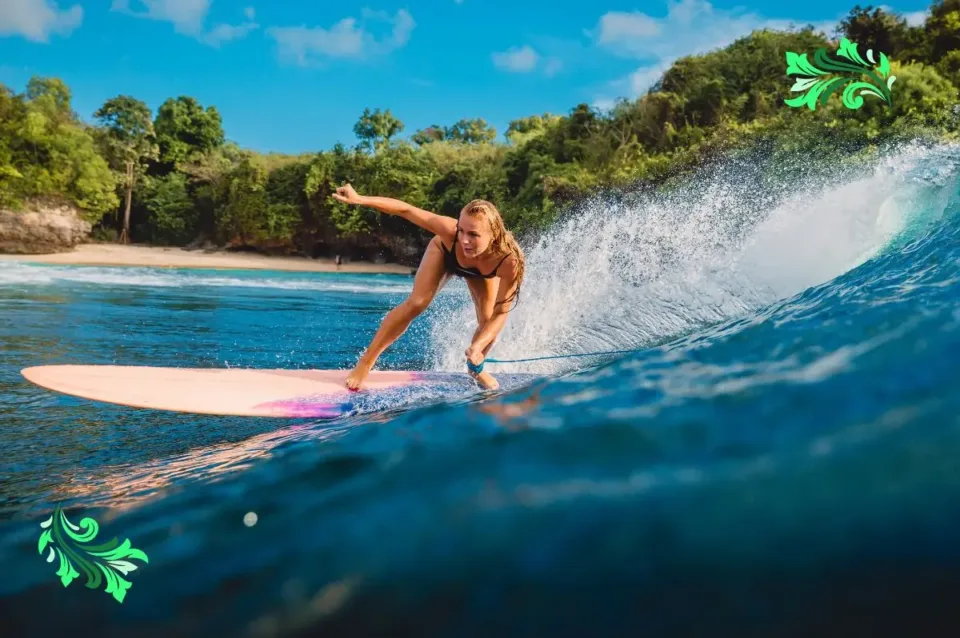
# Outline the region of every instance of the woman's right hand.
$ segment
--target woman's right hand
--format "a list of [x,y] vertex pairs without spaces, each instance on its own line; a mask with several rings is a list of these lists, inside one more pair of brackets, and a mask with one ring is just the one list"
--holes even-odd
[[360,204],[362,200],[361,196],[357,193],[349,183],[348,183],[343,186],[338,187],[332,196],[339,201],[349,204]]

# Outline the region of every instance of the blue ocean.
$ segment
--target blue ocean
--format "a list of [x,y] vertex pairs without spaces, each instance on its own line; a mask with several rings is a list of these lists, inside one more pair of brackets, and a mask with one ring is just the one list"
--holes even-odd
[[[919,145],[889,148],[865,160],[769,162],[745,157],[724,162],[656,193],[609,193],[571,208],[547,232],[521,239],[529,263],[521,298],[490,356],[515,362],[487,364],[504,386],[492,394],[468,387],[407,395],[330,420],[218,417],[133,409],[56,394],[26,382],[20,369],[57,362],[206,367],[350,368],[372,337],[382,317],[410,291],[413,277],[402,275],[54,266],[0,261],[0,556],[0,611],[5,635],[190,636],[948,636],[960,631],[960,252],[960,147]],[[43,525],[58,505],[74,526],[88,516],[99,524],[98,544],[117,536],[149,556],[125,577],[132,584],[122,603],[81,576],[65,587],[40,544]],[[464,282],[455,279],[379,361],[377,369],[461,372],[476,318]]]

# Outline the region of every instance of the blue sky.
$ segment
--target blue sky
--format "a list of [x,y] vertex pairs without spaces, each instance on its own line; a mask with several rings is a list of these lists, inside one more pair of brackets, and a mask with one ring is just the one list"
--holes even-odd
[[[220,110],[228,138],[249,149],[295,153],[329,149],[334,143],[355,144],[352,128],[364,107],[390,109],[405,125],[401,138],[431,124],[449,125],[461,118],[483,117],[502,134],[511,119],[543,112],[563,114],[582,102],[602,107],[618,97],[634,97],[642,93],[676,57],[720,47],[756,28],[811,24],[831,29],[858,0],[813,0],[797,4],[770,0],[718,0],[562,2],[537,0],[371,0],[361,3],[224,0],[0,0],[0,82],[20,92],[32,75],[61,77],[72,89],[75,109],[87,121],[104,100],[122,93],[138,97],[154,110],[167,98],[186,94]],[[887,8],[918,22],[930,4],[923,0],[904,0]]]

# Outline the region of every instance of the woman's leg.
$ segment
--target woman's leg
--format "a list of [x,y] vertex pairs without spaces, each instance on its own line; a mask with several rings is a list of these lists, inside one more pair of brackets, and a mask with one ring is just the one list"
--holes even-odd
[[390,311],[384,319],[370,344],[346,380],[347,387],[352,390],[358,390],[382,352],[406,331],[412,321],[428,307],[437,292],[447,280],[448,275],[445,271],[439,240],[435,237],[429,244],[423,256],[415,278],[412,291],[406,300]]

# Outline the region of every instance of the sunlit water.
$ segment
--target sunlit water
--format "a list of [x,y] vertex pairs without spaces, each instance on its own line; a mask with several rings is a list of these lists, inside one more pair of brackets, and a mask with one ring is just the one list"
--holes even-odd
[[[587,204],[525,247],[529,261],[523,294],[491,356],[513,359],[635,348],[635,353],[488,365],[507,382],[503,393],[424,394],[331,421],[206,417],[135,410],[56,395],[25,383],[18,370],[43,363],[115,363],[148,365],[343,368],[353,364],[385,313],[411,290],[410,276],[0,265],[0,550],[4,559],[0,614],[16,636],[91,630],[102,636],[300,635],[859,636],[956,634],[960,559],[960,150],[902,148],[871,163],[813,175],[799,165],[774,171],[747,161],[728,163],[662,195],[611,198]],[[74,523],[90,515],[102,525],[98,542],[118,535],[149,554],[123,604],[77,581],[65,589],[37,549],[41,525],[58,502]],[[456,280],[380,361],[380,368],[460,371],[475,319],[463,283]],[[511,382],[513,373],[536,373],[538,381]]]

